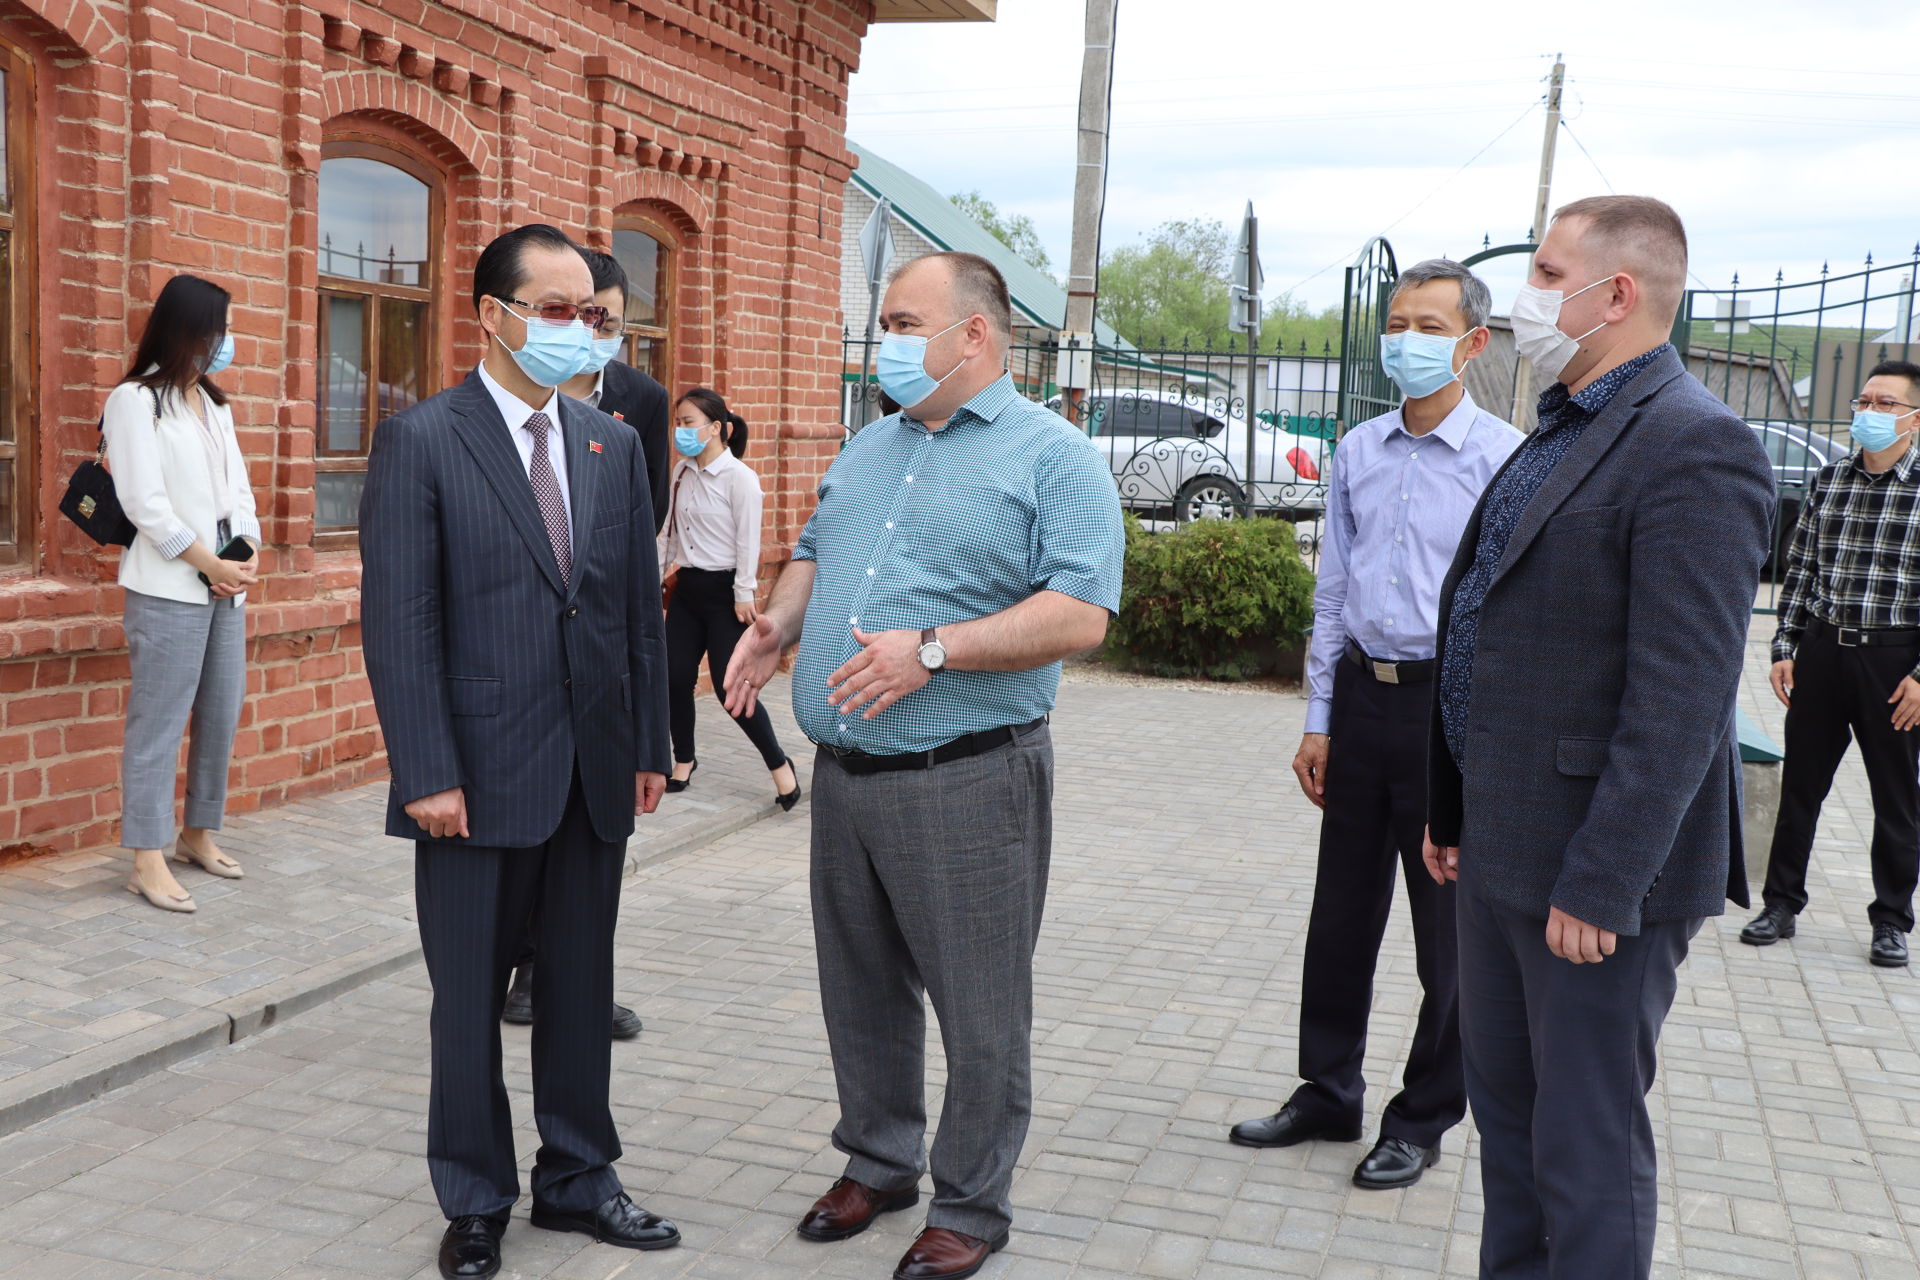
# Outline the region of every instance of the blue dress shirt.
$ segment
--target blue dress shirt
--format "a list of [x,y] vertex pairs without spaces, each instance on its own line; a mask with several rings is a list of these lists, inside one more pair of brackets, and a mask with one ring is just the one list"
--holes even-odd
[[1538,397],[1538,427],[1488,493],[1473,563],[1456,588],[1450,613],[1445,659],[1439,674],[1439,707],[1444,737],[1457,765],[1464,764],[1464,746],[1480,611],[1510,538],[1530,502],[1559,462],[1618,391],[1671,346],[1664,343],[1602,375],[1578,393],[1570,394],[1564,384],[1556,382]]
[[794,548],[794,559],[818,562],[794,672],[793,705],[799,728],[814,742],[881,755],[923,752],[970,732],[1029,722],[1051,711],[1060,678],[1059,662],[1023,671],[944,670],[870,721],[828,705],[827,678],[860,649],[851,631],[921,630],[998,613],[1046,588],[1118,612],[1125,540],[1117,492],[1108,463],[1087,437],[1056,414],[1020,396],[1005,374],[962,407],[936,432],[902,412],[871,423],[850,440],[819,485],[819,504]]
[[1349,638],[1371,657],[1384,661],[1418,661],[1434,657],[1440,589],[1472,512],[1493,475],[1525,438],[1520,432],[1464,395],[1440,425],[1422,436],[1409,433],[1399,409],[1357,425],[1345,434],[1332,461],[1315,599],[1315,620],[1307,669],[1309,696],[1305,732],[1328,733],[1335,671]]

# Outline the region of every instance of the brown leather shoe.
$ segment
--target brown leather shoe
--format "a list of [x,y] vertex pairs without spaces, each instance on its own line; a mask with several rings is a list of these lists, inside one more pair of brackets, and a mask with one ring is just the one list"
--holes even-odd
[[803,1238],[818,1242],[832,1242],[847,1239],[867,1229],[880,1214],[909,1208],[919,1201],[919,1191],[917,1186],[894,1192],[884,1192],[843,1176],[812,1207],[799,1224],[798,1232]]
[[991,1243],[948,1229],[929,1227],[923,1231],[901,1260],[894,1274],[894,1280],[958,1280],[975,1274],[990,1255],[1002,1249],[1008,1240],[1006,1234]]

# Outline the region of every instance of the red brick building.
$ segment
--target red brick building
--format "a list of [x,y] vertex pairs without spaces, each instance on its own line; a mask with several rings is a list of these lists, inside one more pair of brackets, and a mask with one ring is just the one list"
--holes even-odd
[[55,508],[68,476],[95,444],[97,416],[158,286],[179,270],[205,275],[233,291],[237,361],[226,375],[268,542],[262,588],[251,596],[249,695],[233,761],[235,811],[359,782],[383,772],[379,733],[359,654],[355,513],[369,438],[380,416],[448,385],[478,358],[479,335],[466,294],[471,265],[487,238],[522,221],[549,221],[622,256],[634,278],[633,359],[674,388],[712,384],[754,425],[750,460],[769,493],[766,560],[784,561],[838,440],[840,196],[853,160],[843,144],[847,83],[870,22],[992,17],[991,0],[39,0],[0,0],[0,785],[0,858],[115,843],[125,658],[115,552],[94,548]]

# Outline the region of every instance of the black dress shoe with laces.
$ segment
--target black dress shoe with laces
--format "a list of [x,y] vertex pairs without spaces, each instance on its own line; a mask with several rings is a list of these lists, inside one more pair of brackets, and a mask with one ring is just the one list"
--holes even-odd
[[520,965],[516,970],[502,1011],[502,1021],[514,1025],[530,1025],[533,1020],[532,963]]
[[1353,1185],[1368,1189],[1390,1189],[1411,1186],[1419,1180],[1425,1170],[1436,1163],[1440,1154],[1440,1147],[1425,1148],[1399,1138],[1383,1136],[1356,1168],[1352,1178]]
[[531,1224],[544,1229],[588,1234],[601,1243],[638,1250],[658,1250],[672,1247],[680,1243],[680,1233],[674,1224],[640,1208],[623,1191],[595,1208],[577,1211],[552,1208],[535,1203],[531,1212]]
[[642,1021],[632,1009],[615,1004],[613,1008],[611,1031],[612,1038],[616,1040],[627,1040],[637,1037],[643,1029]]
[[1272,1116],[1236,1123],[1230,1132],[1230,1140],[1239,1145],[1264,1148],[1291,1146],[1310,1139],[1323,1139],[1346,1142],[1356,1141],[1362,1136],[1358,1125],[1344,1125],[1309,1116],[1290,1102]]
[[1906,967],[1909,963],[1909,954],[1905,934],[1897,926],[1890,924],[1875,925],[1869,958],[1872,965],[1883,967]]
[[505,1229],[505,1222],[480,1215],[464,1215],[451,1220],[443,1236],[438,1255],[439,1274],[446,1280],[484,1280],[497,1274],[501,1267],[500,1241]]
[[1749,945],[1766,946],[1778,941],[1794,937],[1796,932],[1794,913],[1782,906],[1768,905],[1740,933],[1740,941]]

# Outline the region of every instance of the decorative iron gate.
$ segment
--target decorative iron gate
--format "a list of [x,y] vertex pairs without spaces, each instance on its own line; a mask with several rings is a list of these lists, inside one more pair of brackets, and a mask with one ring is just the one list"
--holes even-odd
[[1342,430],[1399,407],[1400,398],[1379,365],[1379,340],[1385,326],[1391,294],[1399,272],[1391,245],[1384,237],[1376,237],[1365,246],[1354,263],[1346,269],[1342,332],[1342,364],[1337,415]]

